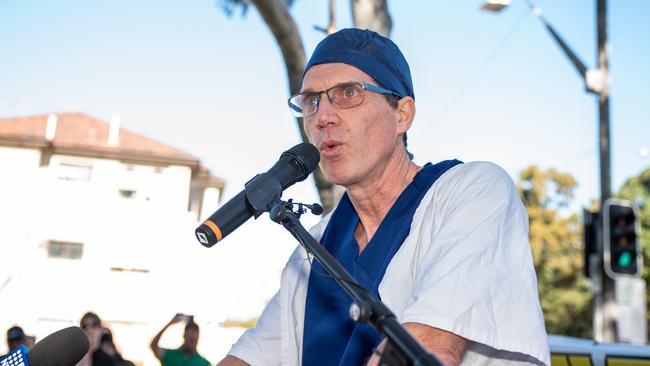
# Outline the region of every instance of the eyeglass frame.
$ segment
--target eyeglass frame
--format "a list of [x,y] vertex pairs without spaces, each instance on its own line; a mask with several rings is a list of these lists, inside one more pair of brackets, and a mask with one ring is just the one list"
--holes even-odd
[[[349,82],[345,82],[337,84],[327,89],[319,91],[308,91],[295,94],[288,98],[287,102],[289,107],[296,116],[297,117],[307,118],[316,114],[319,110],[321,98],[323,93],[327,94],[328,101],[338,109],[347,109],[356,107],[362,104],[365,99],[365,94],[362,95],[362,99],[360,103],[356,105],[348,107],[341,107],[335,103],[329,93],[333,89],[347,85],[360,85],[363,91],[369,90],[380,94],[397,96],[400,100],[403,97],[399,93],[361,81],[353,81]],[[308,115],[304,115],[301,108],[297,105],[291,102],[291,100],[301,95],[309,95],[312,94],[318,95],[315,111]]]

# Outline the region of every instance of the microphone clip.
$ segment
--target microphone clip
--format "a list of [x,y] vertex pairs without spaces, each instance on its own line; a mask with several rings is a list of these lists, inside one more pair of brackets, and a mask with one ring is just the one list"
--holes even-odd
[[[292,211],[294,215],[298,218],[303,214],[307,212],[307,208],[313,215],[319,215],[323,213],[323,208],[320,204],[316,203],[310,204],[306,204],[297,202],[293,202],[293,199],[289,199],[288,201],[280,203],[288,210]],[[294,206],[298,207],[294,210]]]
[[287,201],[281,201],[276,204],[269,212],[272,220],[276,222],[281,222],[285,214],[290,213],[294,215],[298,219],[309,210],[313,215],[319,215],[323,213],[323,207],[317,203],[309,204],[294,202],[292,198]]

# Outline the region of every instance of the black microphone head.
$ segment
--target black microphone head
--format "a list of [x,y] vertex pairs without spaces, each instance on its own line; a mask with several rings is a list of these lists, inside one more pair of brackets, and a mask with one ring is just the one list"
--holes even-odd
[[73,326],[58,331],[49,335],[35,345],[28,353],[28,357],[30,366],[73,366],[88,352],[89,346],[89,342],[87,336],[79,327]]
[[320,159],[320,155],[318,150],[312,143],[303,142],[282,153],[280,159],[288,158],[297,164],[294,165],[300,170],[300,174],[295,181],[298,182],[306,179],[313,170],[318,166]]

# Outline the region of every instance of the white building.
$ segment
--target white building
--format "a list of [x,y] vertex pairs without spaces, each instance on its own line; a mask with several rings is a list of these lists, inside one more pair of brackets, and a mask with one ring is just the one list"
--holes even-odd
[[[201,344],[206,344],[206,338],[215,338],[214,319],[208,319],[206,306],[200,305],[202,286],[191,279],[205,272],[199,272],[203,250],[192,236],[200,215],[217,207],[224,182],[204,168],[196,157],[158,142],[120,128],[118,116],[108,123],[81,113],[65,113],[56,115],[0,119],[0,304],[0,354],[4,353],[5,330],[16,323],[39,339],[55,330],[71,325],[77,325],[82,314],[88,311],[95,311],[113,331],[116,343],[126,358],[142,365],[157,365],[147,346],[151,338],[176,312],[189,312],[196,315],[202,327],[212,320],[212,326],[203,327]],[[180,345],[180,326],[163,339],[163,346],[174,347]]]

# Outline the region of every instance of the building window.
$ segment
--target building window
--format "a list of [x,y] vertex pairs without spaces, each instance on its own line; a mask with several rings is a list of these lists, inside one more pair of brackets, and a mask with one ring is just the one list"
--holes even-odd
[[129,189],[120,189],[119,192],[120,197],[128,199],[131,199],[135,198],[136,192],[135,190]]
[[133,268],[113,267],[109,269],[113,272],[135,273],[145,274],[149,273],[149,269]]
[[47,245],[48,258],[57,258],[78,260],[81,259],[83,252],[83,243],[73,242],[69,242],[50,240]]
[[59,163],[58,176],[59,180],[76,181],[83,181],[85,182],[90,181],[92,174],[92,165],[88,164],[78,163],[64,162]]

